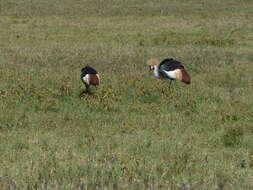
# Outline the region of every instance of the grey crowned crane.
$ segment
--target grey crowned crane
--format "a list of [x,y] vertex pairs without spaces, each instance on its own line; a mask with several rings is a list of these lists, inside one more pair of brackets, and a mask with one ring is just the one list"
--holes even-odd
[[159,61],[155,59],[151,59],[147,61],[147,65],[149,66],[149,69],[153,71],[156,78],[164,79],[168,79],[170,80],[170,84],[173,80],[177,80],[181,81],[186,84],[190,84],[191,80],[191,78],[189,74],[182,64],[178,61],[175,60],[171,58],[166,58],[168,59],[165,59],[159,63]]
[[93,68],[89,66],[85,66],[87,67],[82,68],[81,73],[81,80],[84,84],[88,93],[90,93],[90,85],[92,85],[96,87],[96,86],[100,84],[100,78],[97,71]]

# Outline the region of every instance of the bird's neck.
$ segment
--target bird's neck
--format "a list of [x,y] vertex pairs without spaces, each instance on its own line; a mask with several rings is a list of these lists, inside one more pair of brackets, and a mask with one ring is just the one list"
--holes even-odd
[[158,78],[160,77],[159,72],[158,66],[156,64],[154,67],[154,76]]

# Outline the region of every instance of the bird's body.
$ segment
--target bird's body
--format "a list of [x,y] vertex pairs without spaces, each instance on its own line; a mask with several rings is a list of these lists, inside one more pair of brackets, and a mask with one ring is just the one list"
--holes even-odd
[[96,87],[96,86],[100,84],[100,79],[98,74],[96,70],[93,68],[89,66],[85,66],[87,67],[82,68],[81,73],[81,80],[84,84],[88,92],[89,92],[89,88],[91,84],[92,85]]
[[191,79],[190,76],[184,67],[179,61],[169,58],[167,59],[165,59],[159,63],[158,61],[153,59],[148,61],[147,63],[149,66],[151,68],[149,69],[154,71],[154,76],[161,79],[168,79],[171,81],[175,80],[179,80],[187,84],[190,84]]

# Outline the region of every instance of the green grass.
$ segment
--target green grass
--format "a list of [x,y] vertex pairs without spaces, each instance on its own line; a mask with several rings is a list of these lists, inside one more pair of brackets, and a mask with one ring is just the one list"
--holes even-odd
[[[204,189],[217,190],[246,189],[251,190],[253,186],[253,65],[253,2],[249,0],[203,0],[176,1],[156,0],[109,0],[105,1],[95,0],[25,0],[21,1],[7,0],[0,0],[0,189],[51,189],[153,189],[200,190]],[[149,72],[145,62],[150,58],[164,59],[168,56],[180,60],[191,74],[193,83],[188,86],[178,82],[169,87],[168,81],[156,80]],[[87,64],[95,67],[100,73],[102,79],[101,84],[94,95],[78,96],[84,88],[79,78],[81,68]]]

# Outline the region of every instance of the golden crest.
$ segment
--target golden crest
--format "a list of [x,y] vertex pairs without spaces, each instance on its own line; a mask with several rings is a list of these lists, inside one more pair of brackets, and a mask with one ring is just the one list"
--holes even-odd
[[150,59],[147,61],[147,65],[152,66],[160,64],[158,63],[160,62],[156,59]]

